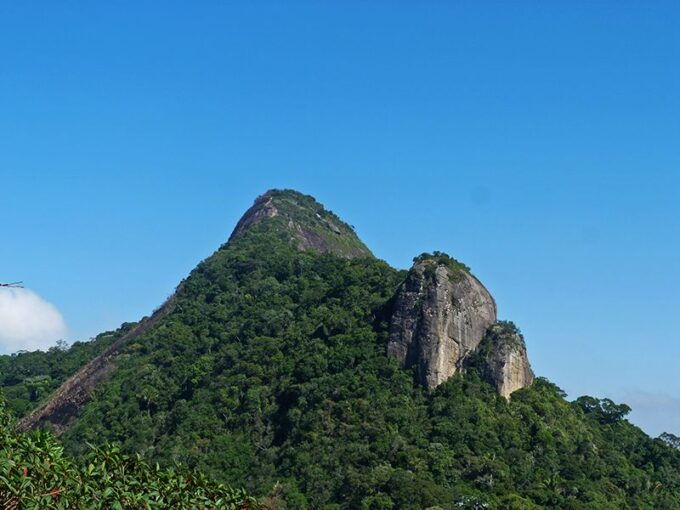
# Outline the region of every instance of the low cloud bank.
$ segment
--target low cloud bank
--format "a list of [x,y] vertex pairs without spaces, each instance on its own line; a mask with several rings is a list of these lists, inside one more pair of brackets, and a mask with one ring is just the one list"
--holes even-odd
[[27,350],[46,349],[55,344],[56,340],[65,339],[68,330],[65,321],[56,307],[30,290],[17,288],[5,288],[0,290],[0,353],[11,353],[20,350]]

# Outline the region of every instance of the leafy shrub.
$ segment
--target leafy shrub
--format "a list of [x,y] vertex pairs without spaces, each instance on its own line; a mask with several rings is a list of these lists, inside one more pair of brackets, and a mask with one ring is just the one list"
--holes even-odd
[[38,509],[185,509],[205,508],[218,509],[256,509],[258,503],[243,490],[235,489],[213,482],[203,475],[181,467],[165,468],[149,464],[138,456],[123,455],[117,446],[93,447],[80,464],[63,454],[63,449],[48,431],[20,434],[13,432],[13,421],[5,408],[4,400],[0,393],[0,508],[9,510]]

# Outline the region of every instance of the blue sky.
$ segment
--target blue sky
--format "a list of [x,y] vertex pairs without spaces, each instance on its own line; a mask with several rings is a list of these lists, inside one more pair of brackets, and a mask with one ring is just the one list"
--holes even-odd
[[[0,281],[19,280],[60,311],[68,327],[67,340],[84,339],[149,313],[197,263],[225,241],[238,218],[256,196],[271,187],[290,187],[313,195],[353,225],[377,255],[400,268],[422,251],[443,250],[467,263],[495,295],[502,318],[514,320],[524,332],[535,371],[560,385],[572,396],[593,393],[633,404],[633,419],[654,435],[666,430],[680,434],[680,320],[680,67],[679,2],[654,2],[148,2],[0,3]],[[7,339],[0,349],[20,348]]]

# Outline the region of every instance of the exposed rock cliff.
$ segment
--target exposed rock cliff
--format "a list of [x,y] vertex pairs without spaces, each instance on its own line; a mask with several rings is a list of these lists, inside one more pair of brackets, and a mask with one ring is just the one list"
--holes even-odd
[[488,327],[496,321],[496,303],[484,287],[465,267],[443,254],[435,253],[434,257],[426,255],[418,257],[407,278],[397,292],[390,328],[388,354],[398,360],[405,367],[415,367],[419,381],[431,390],[445,381],[461,368],[467,355],[475,350],[484,337]]
[[479,367],[482,374],[490,383],[494,385],[501,395],[507,398],[515,391],[531,385],[534,379],[534,375],[529,362],[523,337],[514,324],[510,322],[500,322],[491,326],[479,347],[476,363]]
[[240,238],[257,225],[263,228],[271,227],[290,236],[300,250],[309,250],[321,253],[331,253],[347,258],[372,256],[371,252],[357,236],[353,229],[334,214],[326,209],[312,197],[292,190],[273,190],[268,191],[256,199],[254,204],[239,221],[230,237],[230,241]]

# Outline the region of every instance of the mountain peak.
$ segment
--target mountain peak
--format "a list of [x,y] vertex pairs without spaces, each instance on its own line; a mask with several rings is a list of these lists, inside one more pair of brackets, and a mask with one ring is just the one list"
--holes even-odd
[[345,258],[372,257],[372,253],[357,236],[353,228],[327,209],[313,197],[290,189],[272,189],[259,196],[238,222],[229,239],[231,242],[244,236],[253,229],[272,229],[289,234],[291,239],[300,250],[334,254]]

